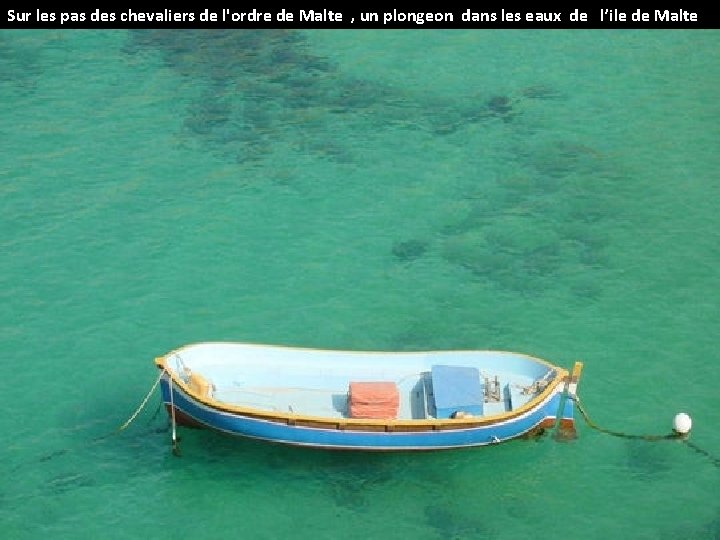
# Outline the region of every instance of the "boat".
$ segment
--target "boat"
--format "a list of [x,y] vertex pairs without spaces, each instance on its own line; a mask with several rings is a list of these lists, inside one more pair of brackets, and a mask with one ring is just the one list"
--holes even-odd
[[567,439],[574,436],[575,397],[583,363],[576,361],[571,371],[526,354],[489,350],[450,350],[406,352],[332,350],[238,342],[202,342],[183,346],[155,359],[159,374],[161,397],[173,425],[173,445],[176,441],[176,426],[211,429],[233,435],[285,444],[337,450],[390,451],[436,450],[493,445],[521,437],[529,437],[556,427]]

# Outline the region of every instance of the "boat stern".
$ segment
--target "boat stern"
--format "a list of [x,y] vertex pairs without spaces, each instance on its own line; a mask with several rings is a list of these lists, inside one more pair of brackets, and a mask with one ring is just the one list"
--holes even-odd
[[561,405],[561,413],[559,416],[559,420],[556,433],[556,437],[560,440],[571,440],[577,438],[577,433],[575,427],[575,420],[574,416],[576,407],[577,390],[583,366],[582,362],[576,361],[571,372],[566,378]]

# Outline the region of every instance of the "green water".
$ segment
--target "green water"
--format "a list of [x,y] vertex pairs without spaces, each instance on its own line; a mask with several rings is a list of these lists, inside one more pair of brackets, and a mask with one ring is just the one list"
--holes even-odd
[[[566,538],[720,538],[718,402],[717,350],[719,237],[720,33],[713,31],[421,31],[172,32],[8,31],[0,33],[0,352],[4,367],[0,499],[1,537],[13,539],[58,538]],[[387,455],[322,452],[241,441],[206,432],[182,431],[182,458],[171,456],[166,418],[152,415],[159,403],[157,394],[128,430],[104,439],[133,413],[157,376],[151,359],[187,342],[229,340],[350,349],[498,348],[526,352],[569,367],[576,358],[586,362],[579,394],[596,424],[628,433],[666,434],[677,411],[687,411],[695,420],[691,440],[705,455],[680,442],[649,442],[609,437],[579,422],[579,440],[561,444],[550,437],[467,451]]]

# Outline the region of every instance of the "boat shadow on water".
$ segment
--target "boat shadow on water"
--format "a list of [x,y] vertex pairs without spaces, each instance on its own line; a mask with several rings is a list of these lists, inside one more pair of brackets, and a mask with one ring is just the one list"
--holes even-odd
[[[325,498],[340,511],[359,513],[374,511],[379,501],[395,492],[410,490],[422,494],[441,492],[453,493],[461,488],[467,471],[478,466],[477,449],[469,448],[450,449],[443,452],[370,452],[359,450],[334,450],[295,446],[243,438],[212,431],[183,430],[178,463],[191,463],[202,468],[219,466],[223,471],[243,471],[242,476],[232,476],[232,483],[253,486],[268,482],[269,477],[281,479],[285,493],[300,492],[311,488],[316,495]],[[421,514],[420,518],[429,528],[445,534],[444,538],[459,538],[464,533],[486,533],[486,523],[463,509],[451,508],[452,504],[419,496],[414,503]],[[483,453],[490,454],[496,464],[516,459],[517,452],[508,450],[514,447],[524,454],[523,447],[543,441],[553,441],[547,432],[513,440],[504,445],[484,449]]]

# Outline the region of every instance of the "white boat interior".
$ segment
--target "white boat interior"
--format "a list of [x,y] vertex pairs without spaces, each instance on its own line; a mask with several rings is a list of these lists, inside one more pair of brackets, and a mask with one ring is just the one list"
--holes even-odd
[[286,413],[329,418],[352,418],[348,399],[350,383],[376,382],[393,383],[399,396],[396,418],[401,420],[447,418],[457,414],[471,416],[490,416],[518,409],[543,390],[558,374],[557,368],[546,362],[523,354],[500,351],[361,352],[324,350],[238,343],[200,343],[181,348],[166,356],[165,369],[173,372],[193,390],[214,401],[276,413]]

